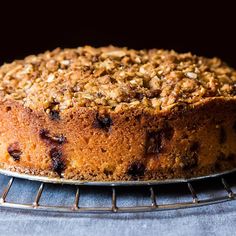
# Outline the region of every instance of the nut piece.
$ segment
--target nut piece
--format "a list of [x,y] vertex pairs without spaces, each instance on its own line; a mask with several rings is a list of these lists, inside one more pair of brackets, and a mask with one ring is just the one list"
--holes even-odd
[[50,74],[48,77],[47,82],[49,83],[53,82],[55,78],[54,74]]
[[152,78],[149,82],[149,87],[153,90],[160,90],[161,88],[161,86],[160,79],[156,76]]
[[187,72],[186,75],[188,78],[193,79],[197,79],[198,75],[196,73],[192,72]]
[[103,58],[109,57],[120,58],[124,57],[126,54],[124,51],[118,50],[114,50],[116,51],[111,51],[105,52],[100,56]]

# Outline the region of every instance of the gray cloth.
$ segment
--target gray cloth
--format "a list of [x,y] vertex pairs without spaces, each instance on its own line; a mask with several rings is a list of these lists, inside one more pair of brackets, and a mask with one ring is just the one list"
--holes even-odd
[[[124,236],[133,235],[137,236],[154,235],[198,235],[234,235],[236,230],[236,211],[236,200],[228,202],[202,207],[148,213],[122,214],[87,214],[65,213],[57,213],[0,208],[0,235],[18,235],[28,235],[32,236],[37,235],[58,235],[73,235],[88,236],[96,235],[113,236],[120,235]],[[64,186],[61,192],[59,186],[46,186],[40,203],[51,202],[53,204],[68,204],[73,203],[73,196],[74,188]],[[35,191],[40,183],[17,180],[13,185],[13,187],[9,193],[8,202],[15,198],[19,202],[27,201],[32,202],[35,196]],[[85,198],[87,199],[81,199],[81,204],[87,205],[94,204],[92,205],[106,204],[100,191],[96,190],[96,196],[90,193]],[[2,191],[9,178],[0,176],[0,186]],[[123,201],[119,204],[129,204],[129,199],[123,193]],[[145,203],[146,199],[142,199],[142,193],[136,203],[139,204]],[[179,196],[175,195],[176,201],[180,200]],[[55,190],[59,193],[55,197]],[[212,193],[207,193],[210,197]],[[169,200],[163,198],[162,200]]]

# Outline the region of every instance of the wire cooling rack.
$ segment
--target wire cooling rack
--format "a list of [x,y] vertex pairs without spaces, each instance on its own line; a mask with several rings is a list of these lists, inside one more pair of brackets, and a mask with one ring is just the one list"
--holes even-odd
[[93,185],[84,183],[79,185],[69,185],[55,184],[44,182],[21,179],[16,177],[7,177],[0,174],[0,180],[3,178],[2,194],[0,200],[0,206],[2,207],[60,212],[97,213],[120,213],[168,210],[200,206],[234,200],[236,187],[236,172],[228,172],[221,175],[215,175],[188,180],[176,181],[171,181],[161,184],[158,182],[145,182],[140,185],[129,184],[121,185],[108,184],[99,186],[98,184]]

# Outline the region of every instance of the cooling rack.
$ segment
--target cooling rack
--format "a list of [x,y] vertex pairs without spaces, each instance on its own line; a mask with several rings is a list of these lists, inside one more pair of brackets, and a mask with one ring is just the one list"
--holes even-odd
[[[145,181],[139,182],[135,181],[125,182],[103,182],[99,184],[99,182],[79,182],[77,181],[68,183],[61,180],[56,181],[56,179],[51,180],[46,178],[23,175],[1,170],[0,178],[4,178],[5,186],[2,186],[2,194],[0,200],[0,207],[16,208],[21,209],[50,211],[57,212],[98,213],[123,213],[159,211],[201,206],[233,200],[235,199],[236,179],[236,175],[235,170],[207,176],[189,179],[180,179],[161,181]],[[30,186],[31,194],[29,202],[25,202],[24,195]],[[11,193],[15,187],[21,193],[15,194]],[[90,200],[85,204],[86,198]],[[18,201],[19,195],[22,202]],[[11,177],[7,177],[3,175],[11,175]],[[32,192],[32,186],[36,187]]]

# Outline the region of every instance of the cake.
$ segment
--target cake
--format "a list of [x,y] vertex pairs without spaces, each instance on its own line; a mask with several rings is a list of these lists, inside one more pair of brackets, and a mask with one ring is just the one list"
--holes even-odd
[[57,49],[2,65],[0,69],[0,169],[35,175],[89,181],[111,181],[150,180],[194,177],[234,169],[236,164],[236,71],[216,57],[211,59],[186,53],[181,54],[171,51],[154,49],[146,50],[136,50],[111,46],[98,48],[86,46],[73,49]]

